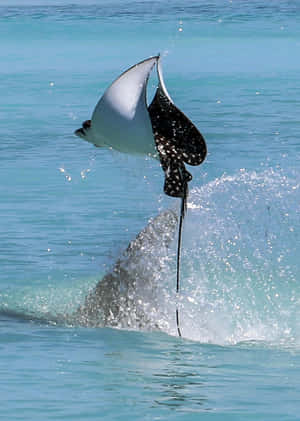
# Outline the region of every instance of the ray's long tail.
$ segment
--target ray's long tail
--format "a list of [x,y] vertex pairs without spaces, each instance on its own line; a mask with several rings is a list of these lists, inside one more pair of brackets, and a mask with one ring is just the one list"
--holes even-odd
[[183,223],[187,208],[188,190],[188,185],[186,181],[184,187],[183,195],[181,199],[181,205],[179,222],[178,233],[177,255],[176,286],[177,301],[176,310],[176,323],[178,335],[180,337],[182,336],[181,333],[179,317],[178,301],[180,290],[180,261],[181,257],[182,237],[182,233]]

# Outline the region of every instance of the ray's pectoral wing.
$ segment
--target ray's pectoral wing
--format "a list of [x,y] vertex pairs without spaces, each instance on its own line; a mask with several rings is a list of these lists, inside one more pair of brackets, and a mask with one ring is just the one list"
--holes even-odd
[[199,131],[183,112],[176,107],[169,95],[167,91],[164,83],[160,66],[158,62],[157,70],[158,69],[159,84],[154,97],[148,109],[152,125],[156,145],[159,155],[161,164],[165,174],[164,192],[168,195],[176,197],[184,197],[187,184],[192,178],[191,174],[186,169],[184,163],[195,166],[200,164],[204,161],[207,151],[205,140]]
[[104,145],[123,152],[134,154],[138,153],[143,154],[150,154],[155,153],[153,141],[152,130],[146,103],[146,90],[149,76],[158,59],[157,56],[146,59],[133,66],[124,72],[108,87],[96,106],[92,116],[92,125],[94,133],[98,134],[99,142],[103,141]]

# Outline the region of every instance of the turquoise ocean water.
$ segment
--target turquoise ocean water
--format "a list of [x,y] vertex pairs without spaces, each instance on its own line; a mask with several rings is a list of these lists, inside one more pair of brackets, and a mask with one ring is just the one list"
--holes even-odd
[[[262,420],[300,420],[300,271],[299,267],[300,217],[300,4],[297,0],[221,1],[90,1],[1,0],[0,5],[0,181],[0,416],[6,420]],[[133,64],[158,52],[162,55],[166,84],[174,101],[197,125],[206,138],[209,154],[203,166],[192,168],[193,178],[184,230],[182,265],[182,294],[179,302],[183,339],[176,337],[174,303],[176,242],[172,243],[166,256],[159,250],[152,250],[160,262],[143,281],[146,295],[148,282],[156,293],[156,300],[145,303],[153,323],[119,329],[85,326],[65,321],[63,316],[72,314],[148,220],[167,208],[177,208],[179,203],[162,195],[163,174],[156,161],[98,149],[74,136],[73,132],[88,118],[105,87],[124,70]],[[130,314],[144,297],[142,288],[141,297],[133,296]],[[139,264],[141,274],[145,263],[142,249]],[[152,330],[155,324],[162,326],[160,331]]]

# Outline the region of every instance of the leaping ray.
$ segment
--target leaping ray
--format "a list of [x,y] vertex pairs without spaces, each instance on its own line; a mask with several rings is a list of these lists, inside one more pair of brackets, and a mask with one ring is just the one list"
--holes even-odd
[[[205,159],[207,152],[205,140],[199,131],[183,112],[176,107],[165,86],[161,67],[160,56],[153,56],[133,66],[120,75],[106,90],[94,109],[91,119],[85,121],[75,134],[98,147],[110,147],[124,153],[147,155],[159,159],[165,175],[164,192],[169,196],[182,198],[178,234],[177,263],[177,293],[179,293],[179,276],[182,227],[188,195],[188,183],[193,177],[186,169],[185,164],[196,166],[201,164]],[[158,79],[157,89],[151,104],[147,106],[147,87],[149,75],[156,64]],[[176,320],[178,333],[181,337],[178,309],[176,309]]]

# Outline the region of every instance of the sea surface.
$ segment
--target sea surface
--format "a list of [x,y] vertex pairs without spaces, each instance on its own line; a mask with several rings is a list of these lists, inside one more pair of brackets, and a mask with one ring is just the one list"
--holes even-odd
[[[148,420],[281,421],[300,420],[300,123],[300,2],[296,0],[229,0],[90,1],[0,0],[0,390],[0,415],[3,420],[43,421],[50,420]],[[143,277],[143,265],[152,265],[142,248],[138,262],[142,288],[136,296],[133,290],[128,317],[142,301],[151,323],[120,325],[83,325],[70,317],[84,301],[86,296],[112,267],[123,251],[150,219],[166,209],[179,210],[178,200],[163,196],[163,172],[156,161],[94,147],[72,134],[91,114],[104,89],[123,71],[139,61],[161,52],[166,86],[176,105],[194,121],[207,141],[208,155],[204,165],[190,168],[193,175],[183,236],[181,291],[178,303],[183,338],[178,338],[175,325],[176,237],[167,251],[151,250],[155,262]],[[149,284],[157,296],[148,300]],[[155,77],[149,84],[154,91]]]

